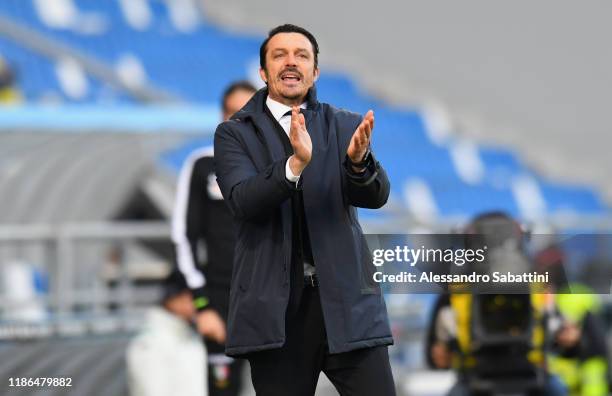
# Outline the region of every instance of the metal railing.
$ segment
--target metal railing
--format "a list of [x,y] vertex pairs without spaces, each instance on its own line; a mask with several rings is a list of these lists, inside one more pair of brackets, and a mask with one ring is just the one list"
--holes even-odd
[[[135,329],[146,308],[158,302],[161,296],[159,284],[173,265],[173,254],[159,255],[160,245],[173,253],[173,247],[170,238],[170,225],[166,222],[129,222],[68,223],[55,225],[0,225],[0,338],[12,331],[10,327],[18,322],[13,314],[26,310],[34,304],[42,314],[43,319],[20,323],[22,333],[46,335],[53,333],[75,334],[85,332],[114,331],[118,329]],[[40,286],[42,290],[26,298],[17,298],[9,292],[14,285],[8,285],[7,268],[12,265],[38,270],[47,281],[47,287]],[[446,232],[454,226],[461,224],[461,220],[433,225],[420,225],[412,219],[397,213],[393,221],[382,224],[364,222],[363,227],[366,233],[407,233],[426,226],[432,232]],[[549,222],[559,227],[588,227],[607,234],[612,228],[610,219],[604,218],[581,219],[571,218],[559,219]]]
[[[110,222],[51,225],[24,225],[0,226],[0,324],[21,325],[31,333],[45,335],[51,332],[75,332],[90,331],[106,327],[110,330],[120,328],[132,328],[135,318],[141,317],[144,308],[159,301],[160,293],[158,284],[172,266],[171,259],[159,256],[147,249],[146,244],[171,247],[169,224],[162,222]],[[39,273],[39,291],[34,295],[17,297],[11,291],[17,286],[9,284],[8,266],[16,265]],[[43,314],[44,320],[25,321],[15,320],[13,313],[36,306]]]

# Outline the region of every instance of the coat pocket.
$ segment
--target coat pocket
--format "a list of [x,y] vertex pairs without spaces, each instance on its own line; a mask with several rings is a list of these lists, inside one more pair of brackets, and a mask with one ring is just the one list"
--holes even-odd
[[246,263],[245,267],[243,270],[243,274],[240,278],[239,286],[241,291],[245,292],[246,291],[247,291],[250,285],[252,276],[253,274],[253,263]]
[[249,255],[247,251],[247,245],[239,238],[234,252],[235,256],[234,263],[234,269],[235,273],[232,282],[237,285],[240,291],[246,291],[250,285],[253,274],[253,269],[254,263],[249,259]]
[[361,234],[361,249],[362,253],[361,260],[361,267],[362,281],[361,290],[362,294],[381,294],[380,286],[374,279],[374,275],[376,271],[376,267],[372,264],[372,257],[367,245],[365,238]]
[[380,286],[374,279],[374,273],[376,272],[376,268],[373,264],[372,260],[372,256],[370,252],[365,238],[361,231],[360,227],[352,223],[351,226],[355,243],[357,244],[356,249],[359,273],[361,294],[380,294]]

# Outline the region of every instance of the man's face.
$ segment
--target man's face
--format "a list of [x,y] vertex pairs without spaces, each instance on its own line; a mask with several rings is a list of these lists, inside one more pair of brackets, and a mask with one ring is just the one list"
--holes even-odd
[[315,67],[313,48],[307,37],[299,33],[280,33],[273,36],[267,44],[266,56],[266,69],[260,69],[260,76],[268,85],[268,93],[271,98],[286,105],[298,105],[302,103],[308,91],[313,85],[319,74],[319,69]]
[[248,90],[244,89],[238,89],[233,92],[226,98],[225,105],[225,109],[223,113],[223,120],[226,121],[234,114],[240,110],[250,100],[254,93]]
[[187,321],[191,321],[196,311],[195,307],[194,307],[192,294],[187,290],[182,292],[167,299],[164,303],[165,308],[172,313],[177,316]]

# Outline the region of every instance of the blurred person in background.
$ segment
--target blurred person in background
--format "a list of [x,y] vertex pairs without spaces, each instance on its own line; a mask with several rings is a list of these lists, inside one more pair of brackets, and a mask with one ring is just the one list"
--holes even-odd
[[[211,396],[237,396],[240,390],[243,360],[231,358],[225,355],[225,340],[234,247],[236,240],[234,222],[218,187],[213,165],[213,147],[205,147],[193,152],[184,164],[179,176],[175,209],[173,216],[173,240],[176,246],[178,267],[185,276],[194,296],[194,303],[197,309],[196,322],[198,330],[204,337],[208,352],[208,375],[209,391]],[[228,86],[222,97],[223,121],[227,120],[246,104],[256,90],[248,81],[238,81]]]
[[371,109],[363,116],[317,101],[315,83],[319,75],[317,41],[305,28],[286,24],[272,29],[260,47],[260,76],[267,86],[256,93],[246,106],[229,120],[218,126],[215,135],[215,167],[220,188],[238,226],[228,324],[227,355],[248,358],[251,368],[251,378],[257,394],[267,396],[314,395],[320,372],[325,373],[341,395],[390,396],[395,393],[387,346],[393,343],[384,300],[379,285],[371,279],[374,270],[367,245],[357,218],[356,207],[375,209],[383,206],[388,199],[390,187],[386,172],[370,151],[374,117]]
[[[436,369],[454,369],[459,379],[447,395],[452,396],[489,395],[505,394],[555,396],[567,395],[566,390],[557,377],[549,373],[546,368],[547,336],[550,324],[546,312],[548,307],[546,294],[523,293],[524,284],[514,291],[500,289],[500,293],[480,293],[472,289],[460,291],[461,285],[457,285],[456,292],[451,289],[448,295],[441,295],[435,304],[429,325],[426,343],[426,359],[430,367]],[[520,224],[503,212],[490,212],[477,216],[465,229],[465,247],[476,248],[487,246],[487,268],[489,272],[503,268],[514,273],[520,273],[531,266],[526,258],[524,242],[525,236]]]
[[[605,396],[609,394],[609,362],[605,334],[605,329],[600,316],[602,305],[600,297],[590,288],[591,282],[580,283],[567,281],[564,268],[564,252],[558,245],[553,244],[538,253],[535,259],[538,271],[548,271],[552,279],[551,291],[554,295],[554,310],[558,324],[558,328],[555,332],[553,339],[553,347],[549,359],[549,365],[551,372],[559,376],[568,388],[570,396]],[[587,265],[585,269],[587,279],[591,274],[596,274],[597,268],[591,268]],[[607,266],[609,263],[599,263],[600,266]]]
[[19,90],[15,86],[15,74],[8,64],[0,53],[0,105],[15,104],[22,102],[22,96]]
[[130,343],[127,350],[128,383],[131,396],[166,396],[170,395],[193,396],[207,396],[206,361],[206,350],[201,338],[193,328],[193,321],[195,313],[191,293],[181,273],[173,270],[164,282],[164,293],[161,306],[152,308],[147,314],[143,328]]

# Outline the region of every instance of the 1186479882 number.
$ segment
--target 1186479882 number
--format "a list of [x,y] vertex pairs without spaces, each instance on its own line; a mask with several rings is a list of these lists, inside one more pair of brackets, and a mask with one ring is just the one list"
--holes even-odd
[[68,377],[9,377],[9,387],[72,387],[72,378]]

